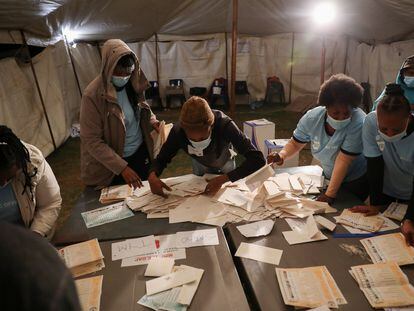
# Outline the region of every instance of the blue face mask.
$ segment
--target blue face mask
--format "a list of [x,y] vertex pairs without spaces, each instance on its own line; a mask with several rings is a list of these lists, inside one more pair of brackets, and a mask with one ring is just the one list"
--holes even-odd
[[409,87],[412,88],[414,88],[414,77],[412,76],[405,76],[404,79],[405,84]]
[[129,76],[112,76],[111,80],[114,86],[121,88],[125,86],[128,82],[130,78],[130,74]]
[[351,118],[346,119],[342,120],[337,120],[333,118],[327,114],[327,122],[330,126],[336,130],[340,130],[344,128],[350,124],[351,120]]

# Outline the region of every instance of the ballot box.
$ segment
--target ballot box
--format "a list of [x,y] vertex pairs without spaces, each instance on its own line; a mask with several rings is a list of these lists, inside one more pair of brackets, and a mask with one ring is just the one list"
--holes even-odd
[[[280,152],[288,142],[291,139],[266,139],[265,142],[265,157],[271,153],[274,152]],[[281,166],[283,167],[294,167],[299,166],[299,153],[296,153],[292,158],[286,161],[283,162],[285,163]]]
[[271,122],[266,119],[258,119],[256,120],[245,121],[243,124],[243,131],[246,136],[249,137],[255,147],[262,152],[265,157],[267,156],[265,145],[265,139],[275,139],[275,123]]

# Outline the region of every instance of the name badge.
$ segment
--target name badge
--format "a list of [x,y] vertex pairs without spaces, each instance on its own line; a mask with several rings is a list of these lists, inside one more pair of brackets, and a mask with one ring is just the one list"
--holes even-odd
[[202,157],[203,155],[203,150],[201,150],[197,149],[190,145],[188,145],[188,152],[191,156],[191,154],[195,155],[199,157]]
[[320,148],[320,142],[318,140],[314,140],[312,143],[312,148],[316,150]]

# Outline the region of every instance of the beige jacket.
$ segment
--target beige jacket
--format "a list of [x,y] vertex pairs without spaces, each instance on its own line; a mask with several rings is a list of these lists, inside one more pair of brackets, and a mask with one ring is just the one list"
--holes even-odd
[[122,157],[126,133],[123,112],[121,108],[117,103],[116,90],[111,81],[112,74],[117,63],[122,56],[129,54],[134,56],[136,63],[135,69],[130,78],[133,87],[138,95],[139,102],[135,104],[141,106],[141,130],[150,155],[150,160],[153,161],[153,143],[151,137],[152,125],[157,121],[149,106],[144,101],[144,92],[149,84],[144,74],[141,70],[137,57],[123,41],[116,39],[106,41],[102,49],[102,65],[101,74],[90,83],[86,89],[82,98],[80,116],[81,136],[81,178],[86,185],[102,187],[110,185],[115,175],[119,175],[128,164]]
[[26,227],[44,236],[50,236],[52,233],[61,208],[62,201],[59,186],[52,170],[39,149],[34,146],[24,143],[29,152],[31,163],[28,163],[28,170],[29,174],[33,174],[37,170],[36,174],[32,177],[33,191],[33,197],[28,187],[24,193],[25,177],[21,169],[12,181],[12,185],[20,210],[23,221]]

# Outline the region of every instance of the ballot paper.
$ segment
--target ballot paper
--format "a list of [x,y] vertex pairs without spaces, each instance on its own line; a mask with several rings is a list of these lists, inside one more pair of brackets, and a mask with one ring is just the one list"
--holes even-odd
[[286,269],[276,268],[276,274],[279,285],[285,304],[301,308],[314,308],[326,305],[330,308],[338,308],[338,305],[347,303],[340,290],[336,284],[333,278],[325,266],[315,267]]
[[328,238],[320,232],[319,232],[311,238],[310,239],[308,235],[293,230],[291,231],[286,231],[282,232],[283,235],[289,245],[293,245],[298,244],[313,242],[324,240],[327,240]]
[[345,209],[337,219],[337,222],[346,225],[359,229],[371,232],[375,232],[379,231],[382,226],[384,222],[384,219],[378,216],[366,216],[361,213],[352,213],[349,209]]
[[[392,220],[382,215],[378,215],[378,217],[384,220],[384,222],[380,229],[377,231],[378,233],[385,232],[392,230],[398,229],[399,225],[397,224]],[[372,232],[367,231],[345,225],[342,225],[346,230],[352,234],[372,234]],[[334,217],[335,221],[339,217]]]
[[175,262],[173,258],[154,257],[150,259],[150,260],[144,275],[148,277],[158,277],[171,273]]
[[259,261],[275,265],[279,265],[280,261],[283,251],[278,249],[272,248],[254,244],[242,242],[239,247],[235,255],[236,257],[240,257]]
[[102,204],[112,203],[125,200],[125,199],[133,194],[133,188],[128,185],[119,185],[117,186],[112,186],[104,188],[101,190],[101,194],[99,200]]
[[313,217],[314,218],[318,225],[319,225],[324,228],[328,229],[330,231],[334,231],[336,227],[336,224],[325,218],[321,216],[317,215]]
[[360,288],[373,308],[400,307],[409,306],[414,304],[414,289],[409,282],[407,277],[395,262],[389,262],[387,263],[383,263],[364,265],[351,267],[350,273],[357,282]]
[[124,219],[130,217],[134,216],[134,213],[122,202],[96,209],[86,212],[81,213],[83,219],[85,223],[87,228],[98,226],[108,223]]
[[111,247],[112,251],[112,260],[115,260],[151,253],[156,251],[156,245],[155,238],[152,234],[151,236],[146,236],[146,237],[130,239],[124,241],[112,243]]
[[172,258],[176,260],[185,259],[186,257],[186,253],[185,248],[178,248],[176,242],[176,234],[169,234],[171,235],[155,236],[156,251],[146,254],[131,257],[122,259],[121,267],[123,267],[148,264],[152,257],[157,257]]
[[75,283],[80,303],[81,307],[83,311],[100,311],[100,303],[102,287],[103,277],[102,275],[93,277],[76,280],[75,279]]
[[177,232],[176,235],[177,242],[177,247],[182,248],[187,248],[200,246],[217,245],[219,244],[218,234],[217,233],[217,228],[212,228],[214,229],[209,229],[190,231]]
[[248,224],[237,226],[237,228],[242,235],[248,238],[251,237],[265,236],[269,234],[272,230],[274,225],[274,221],[272,220],[262,220],[264,221],[260,221]]
[[164,291],[153,295],[147,296],[149,295],[144,295],[137,303],[141,305],[156,311],[161,310],[183,311],[187,311],[187,306],[179,304],[177,301],[179,295],[181,291],[181,287],[177,287],[170,290]]
[[160,121],[158,129],[159,129],[157,133],[156,129],[151,132],[151,137],[153,141],[154,145],[153,150],[153,157],[156,158],[160,151],[162,146],[165,142],[166,141],[173,126],[173,124],[171,123],[166,124],[165,121]]
[[406,265],[414,263],[414,248],[411,246],[407,246],[404,236],[400,233],[391,233],[393,234],[382,235],[370,238],[362,239],[361,242],[368,254],[374,263],[391,262],[395,262],[401,265]]
[[408,208],[408,205],[395,202],[392,202],[383,214],[384,216],[394,220],[401,221],[403,220]]
[[321,306],[316,308],[313,308],[306,311],[330,311],[330,308],[326,305]]
[[198,280],[198,274],[192,270],[188,269],[183,269],[185,270],[180,270],[176,272],[171,273],[155,279],[150,280],[146,282],[146,294],[151,295],[159,293],[185,284],[193,282]]
[[196,276],[196,280],[190,283],[184,284],[181,288],[181,290],[176,301],[180,304],[189,306],[191,303],[195,295],[205,270],[183,265],[180,266],[176,267],[176,270],[179,271],[186,270],[191,272]]
[[292,189],[290,184],[289,179],[290,174],[286,173],[280,173],[282,174],[277,174],[271,179],[280,187],[278,188],[282,191],[291,191]]
[[102,270],[105,267],[103,259],[104,257],[97,239],[93,239],[85,242],[75,244],[62,248],[58,251],[61,257],[67,266],[71,271],[74,277],[76,277],[87,274]]
[[272,166],[272,164],[269,164],[264,166],[260,169],[245,178],[245,183],[247,187],[248,187],[250,191],[253,191],[258,188],[262,186],[265,181],[269,178],[275,175],[275,172]]

